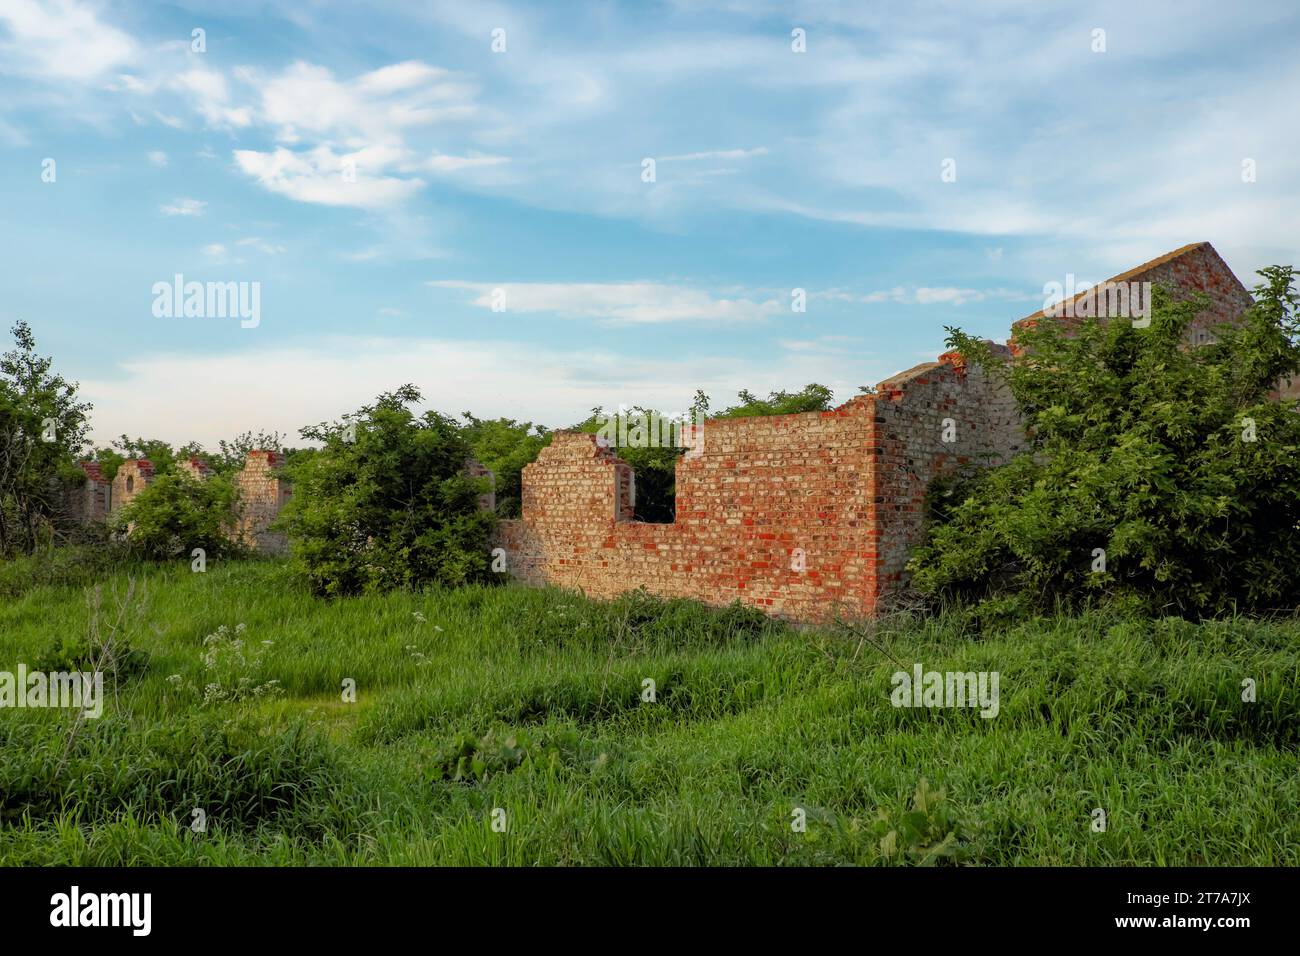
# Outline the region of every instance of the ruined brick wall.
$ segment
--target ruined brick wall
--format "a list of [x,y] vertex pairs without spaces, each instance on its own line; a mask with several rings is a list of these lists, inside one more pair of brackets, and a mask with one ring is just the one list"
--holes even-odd
[[176,463],[176,467],[178,471],[196,480],[200,481],[205,480],[212,475],[212,469],[204,462],[196,457],[191,457],[187,459]]
[[111,485],[110,508],[114,514],[136,497],[154,480],[155,472],[152,463],[147,459],[124,461],[119,467]]
[[69,520],[85,523],[105,521],[109,515],[111,498],[111,485],[103,474],[100,465],[96,462],[85,461],[77,463],[86,476],[85,485],[75,489],[67,496],[66,511]]
[[[561,432],[523,473],[523,518],[501,523],[498,543],[506,549],[508,569],[521,581],[580,589],[591,596],[608,597],[642,586],[663,597],[692,597],[718,606],[737,600],[799,621],[868,616],[899,583],[908,550],[920,534],[926,489],[935,475],[966,462],[1000,460],[1020,447],[1022,433],[1009,394],[988,382],[980,371],[958,368],[951,361],[926,364],[880,384],[877,395],[862,395],[830,412],[706,421],[699,456],[682,456],[677,467],[676,519],[671,525],[634,522],[623,488],[631,468],[590,434]],[[953,442],[945,442],[945,419],[951,419]]]
[[926,496],[935,478],[971,467],[986,467],[1002,463],[1028,446],[1023,422],[1008,387],[979,368],[965,366],[956,353],[945,353],[938,362],[924,364],[878,384],[875,407],[877,448],[880,464],[875,492],[880,557],[878,570],[879,600],[905,583],[904,569],[912,548],[922,537],[927,511]]
[[671,525],[632,521],[631,468],[590,434],[560,433],[524,471],[523,518],[501,523],[500,542],[506,550],[509,570],[524,581],[578,588],[593,596],[611,597],[640,585],[659,595],[701,598],[720,605],[736,600],[797,618],[833,613],[838,603],[855,615],[870,609],[874,568],[870,536],[869,445],[873,425],[868,402],[857,400],[833,412],[708,422],[701,454],[678,462],[676,520]]
[[[1233,323],[1253,304],[1253,298],[1209,242],[1202,242],[1188,245],[1108,279],[1107,283],[1149,282],[1166,287],[1179,300],[1200,292],[1210,299],[1207,308],[1198,314],[1188,331],[1189,341],[1196,343],[1204,341],[1216,326]],[[1049,319],[1067,325],[1076,320],[1060,316],[1048,316],[1040,311],[1015,323],[1013,328]],[[1075,296],[1072,301],[1078,304],[1082,296]]]
[[291,483],[274,473],[284,465],[284,455],[280,452],[257,449],[249,451],[244,465],[235,480],[239,495],[239,517],[235,536],[243,544],[260,552],[274,554],[284,553],[288,546],[287,537],[282,533],[269,530],[269,526],[292,495]]

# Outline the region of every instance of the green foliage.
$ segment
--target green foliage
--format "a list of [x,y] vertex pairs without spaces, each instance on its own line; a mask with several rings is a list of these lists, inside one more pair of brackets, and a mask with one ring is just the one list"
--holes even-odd
[[521,512],[522,490],[522,469],[536,459],[541,450],[550,442],[550,432],[543,426],[506,418],[480,419],[465,411],[466,424],[461,427],[476,459],[495,474],[496,513],[503,517],[518,517]]
[[948,344],[1006,379],[1030,426],[1033,448],[1005,465],[935,489],[929,540],[915,552],[910,566],[916,587],[934,599],[970,602],[995,619],[1056,606],[1076,607],[1101,598],[1136,602],[1151,612],[1213,615],[1230,611],[1293,607],[1300,602],[1300,418],[1294,404],[1269,397],[1280,378],[1300,367],[1292,269],[1275,267],[1261,271],[1265,279],[1240,326],[1220,328],[1211,344],[1188,346],[1188,330],[1205,300],[1174,303],[1158,289],[1149,328],[1135,328],[1129,321],[1083,321],[1068,336],[1058,323],[1046,322],[1017,334],[1028,353],[1003,368],[969,337],[953,329]]
[[419,391],[408,385],[347,416],[339,423],[327,423],[302,429],[303,437],[323,443],[323,447],[288,464],[286,470],[294,485],[294,494],[282,515],[282,525],[292,538],[294,558],[316,593],[330,596],[435,584],[452,586],[490,578],[490,534],[495,516],[479,510],[477,498],[487,484],[464,473],[472,449],[454,420],[432,411],[416,416],[408,407],[420,400]]
[[157,477],[128,503],[113,515],[112,527],[125,535],[131,550],[146,559],[163,560],[189,556],[194,548],[203,548],[208,559],[228,556],[241,550],[232,538],[236,523],[237,490],[231,480],[224,476],[215,475],[200,481],[178,470]]
[[891,812],[886,807],[880,810],[873,829],[881,856],[886,862],[909,863],[924,866],[944,862],[960,862],[966,854],[962,825],[956,811],[947,800],[943,789],[932,790],[926,778],[921,777],[909,808],[902,812]]
[[[320,601],[279,562],[237,560],[194,575],[184,565],[141,565],[106,575],[104,616],[109,618],[127,577],[149,588],[148,613],[126,623],[133,644],[152,653],[149,669],[106,697],[104,717],[84,722],[61,772],[72,713],[0,707],[0,860],[21,865],[775,866],[917,864],[954,832],[958,855],[935,860],[983,866],[1296,865],[1300,860],[1300,716],[1300,618],[1193,620],[1122,615],[1113,606],[1072,617],[1039,617],[973,642],[960,617],[901,617],[870,638],[818,627],[753,626],[731,641],[726,629],[748,622],[733,611],[682,601],[597,602],[554,589],[478,585]],[[93,614],[80,590],[52,585],[0,603],[0,671],[35,659],[54,633],[84,632]],[[887,700],[896,660],[940,671],[1000,671],[1002,704],[995,720],[962,708],[895,708]],[[210,703],[173,690],[170,674],[201,687],[210,677],[203,637],[239,620],[249,646],[273,639],[257,668],[230,671],[284,687],[284,695]],[[921,776],[946,795],[908,828]],[[459,758],[473,753],[497,770],[452,784]],[[892,828],[905,852],[882,856],[880,842]],[[342,676],[357,680],[357,703],[338,699]],[[807,808],[807,832],[792,832],[791,808]],[[208,832],[190,832],[192,808],[206,810]],[[1108,831],[1092,832],[1089,813],[1106,807]],[[491,831],[491,810],[508,811],[508,832]],[[657,682],[657,701],[642,698],[647,676]],[[1258,699],[1243,701],[1244,677],[1252,678]],[[511,735],[524,754],[499,752]]]
[[570,727],[538,737],[523,731],[490,731],[481,737],[465,732],[457,733],[433,756],[434,782],[473,783],[487,783],[496,775],[508,773],[522,766],[526,761],[554,764],[570,757],[578,748],[578,734]]
[[[675,483],[677,462],[686,449],[679,446],[677,427],[660,410],[632,406],[617,413],[606,413],[602,407],[593,408],[591,416],[572,426],[572,430],[611,437],[611,447],[618,457],[632,466],[636,477],[636,489],[634,515],[636,520],[655,523],[671,523],[675,516]],[[631,437],[639,426],[645,438],[641,439]],[[620,445],[618,436],[629,436],[628,443]]]
[[84,483],[85,477],[72,463],[86,443],[91,405],[77,401],[77,386],[52,371],[52,359],[37,354],[35,336],[27,323],[20,321],[13,327],[14,347],[0,355],[0,558],[31,553],[72,524],[63,512],[67,494]]
[[826,386],[813,383],[796,392],[772,391],[766,399],[759,398],[747,390],[742,390],[738,395],[739,403],[711,416],[715,418],[739,418],[793,414],[812,411],[824,411],[832,408],[833,392]]
[[59,635],[33,663],[33,670],[47,672],[86,672],[100,670],[114,686],[139,677],[146,671],[150,658],[149,652],[131,646],[129,641],[117,640],[109,653],[103,654],[84,633]]

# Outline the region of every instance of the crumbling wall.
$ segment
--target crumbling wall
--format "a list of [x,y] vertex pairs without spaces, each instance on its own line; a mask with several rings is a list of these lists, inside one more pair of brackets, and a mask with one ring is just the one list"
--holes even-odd
[[718,604],[740,601],[794,617],[807,617],[847,601],[844,613],[862,613],[872,594],[873,557],[869,535],[868,452],[872,422],[867,403],[858,400],[832,412],[707,422],[700,455],[678,460],[676,518],[672,525],[632,521],[632,469],[590,434],[561,432],[524,471],[523,518],[501,523],[500,541],[507,553],[507,568],[524,581],[578,588],[593,596],[610,597],[642,585],[657,595],[700,598]]
[[205,480],[213,474],[212,469],[199,458],[192,456],[188,459],[175,463],[178,471],[198,481]]
[[115,513],[135,498],[154,480],[155,472],[153,465],[147,458],[124,461],[119,467],[111,485],[110,513]]
[[[1024,424],[1009,388],[978,367],[966,366],[955,351],[941,355],[939,362],[923,364],[877,385],[876,414],[876,439],[880,463],[875,494],[880,556],[877,600],[902,586],[911,549],[922,537],[927,516],[927,495],[935,478],[974,467],[987,467],[1002,463],[1028,446]],[[1001,357],[1009,359],[1009,352],[1003,347]]]
[[284,553],[288,547],[287,537],[283,533],[270,530],[270,526],[292,494],[291,483],[276,473],[284,465],[284,456],[281,452],[257,449],[249,451],[243,467],[234,480],[239,493],[239,517],[236,527],[236,539],[248,547],[263,553],[275,554]]
[[78,462],[86,477],[85,484],[72,490],[67,497],[66,509],[68,518],[73,522],[89,523],[106,521],[110,512],[111,496],[111,484],[104,475],[98,462]]
[[[1214,328],[1237,321],[1243,312],[1253,304],[1253,297],[1209,242],[1187,245],[1120,274],[1097,285],[1148,282],[1166,287],[1178,301],[1199,293],[1208,297],[1208,306],[1196,316],[1188,330],[1188,340],[1194,344],[1203,342],[1212,336]],[[1068,326],[1079,321],[1076,311],[1086,293],[1080,293],[1061,305],[1055,314],[1040,311],[1015,323],[1012,329],[1048,320]]]

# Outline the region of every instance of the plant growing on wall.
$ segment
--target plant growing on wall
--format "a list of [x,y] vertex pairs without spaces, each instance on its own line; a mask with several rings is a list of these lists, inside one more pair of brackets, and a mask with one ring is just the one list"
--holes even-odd
[[495,516],[479,510],[477,496],[487,490],[485,481],[466,475],[465,466],[472,449],[455,420],[430,410],[418,416],[410,407],[422,399],[415,386],[406,385],[336,422],[302,428],[302,437],[323,444],[320,449],[302,453],[285,467],[295,491],[279,522],[290,536],[293,556],[317,594],[332,596],[431,584],[452,585],[491,579],[489,538]]
[[985,611],[1012,613],[1059,603],[1073,607],[1101,597],[1123,597],[1156,612],[1200,615],[1295,606],[1300,600],[1300,418],[1294,402],[1272,398],[1277,382],[1300,367],[1293,269],[1275,266],[1262,270],[1255,303],[1238,326],[1220,328],[1209,344],[1188,346],[1188,328],[1205,304],[1203,298],[1177,303],[1158,293],[1149,328],[1124,320],[1086,320],[1068,332],[1052,321],[1017,333],[1026,354],[1005,366],[971,336],[950,328],[949,346],[1006,380],[1030,428],[1032,448],[1005,465],[935,489],[930,534],[909,563],[916,587],[936,600],[975,602]]

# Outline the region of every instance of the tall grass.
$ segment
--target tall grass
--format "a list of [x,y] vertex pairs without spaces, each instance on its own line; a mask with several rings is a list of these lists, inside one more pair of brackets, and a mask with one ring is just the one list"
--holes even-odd
[[[480,587],[324,601],[313,598],[276,562],[241,562],[192,574],[187,567],[131,567],[97,575],[107,600],[125,593],[128,576],[143,587],[148,607],[126,637],[148,664],[117,685],[102,717],[69,739],[69,715],[56,711],[0,711],[0,862],[70,864],[761,865],[943,861],[978,864],[1296,864],[1299,860],[1300,624],[1292,620],[1146,621],[1111,613],[1037,620],[973,640],[954,618],[903,618],[862,631],[791,628],[738,608],[719,610],[632,595],[606,604],[551,590]],[[0,671],[31,663],[88,628],[93,610],[80,584],[29,576],[0,605]],[[889,701],[891,673],[917,662],[927,670],[997,671],[1001,676],[1000,714],[986,720],[970,709],[894,708]],[[267,692],[206,701],[205,637],[244,624],[248,687]],[[1245,678],[1255,681],[1257,702],[1241,701]],[[1092,828],[1095,808],[1106,810],[1105,832]],[[204,832],[190,829],[195,809],[206,816]],[[348,681],[356,683],[356,703],[342,700]],[[496,810],[504,811],[505,833],[492,828]],[[928,835],[910,833],[919,811]],[[923,778],[941,797],[917,794]],[[642,700],[649,678],[656,700]]]

